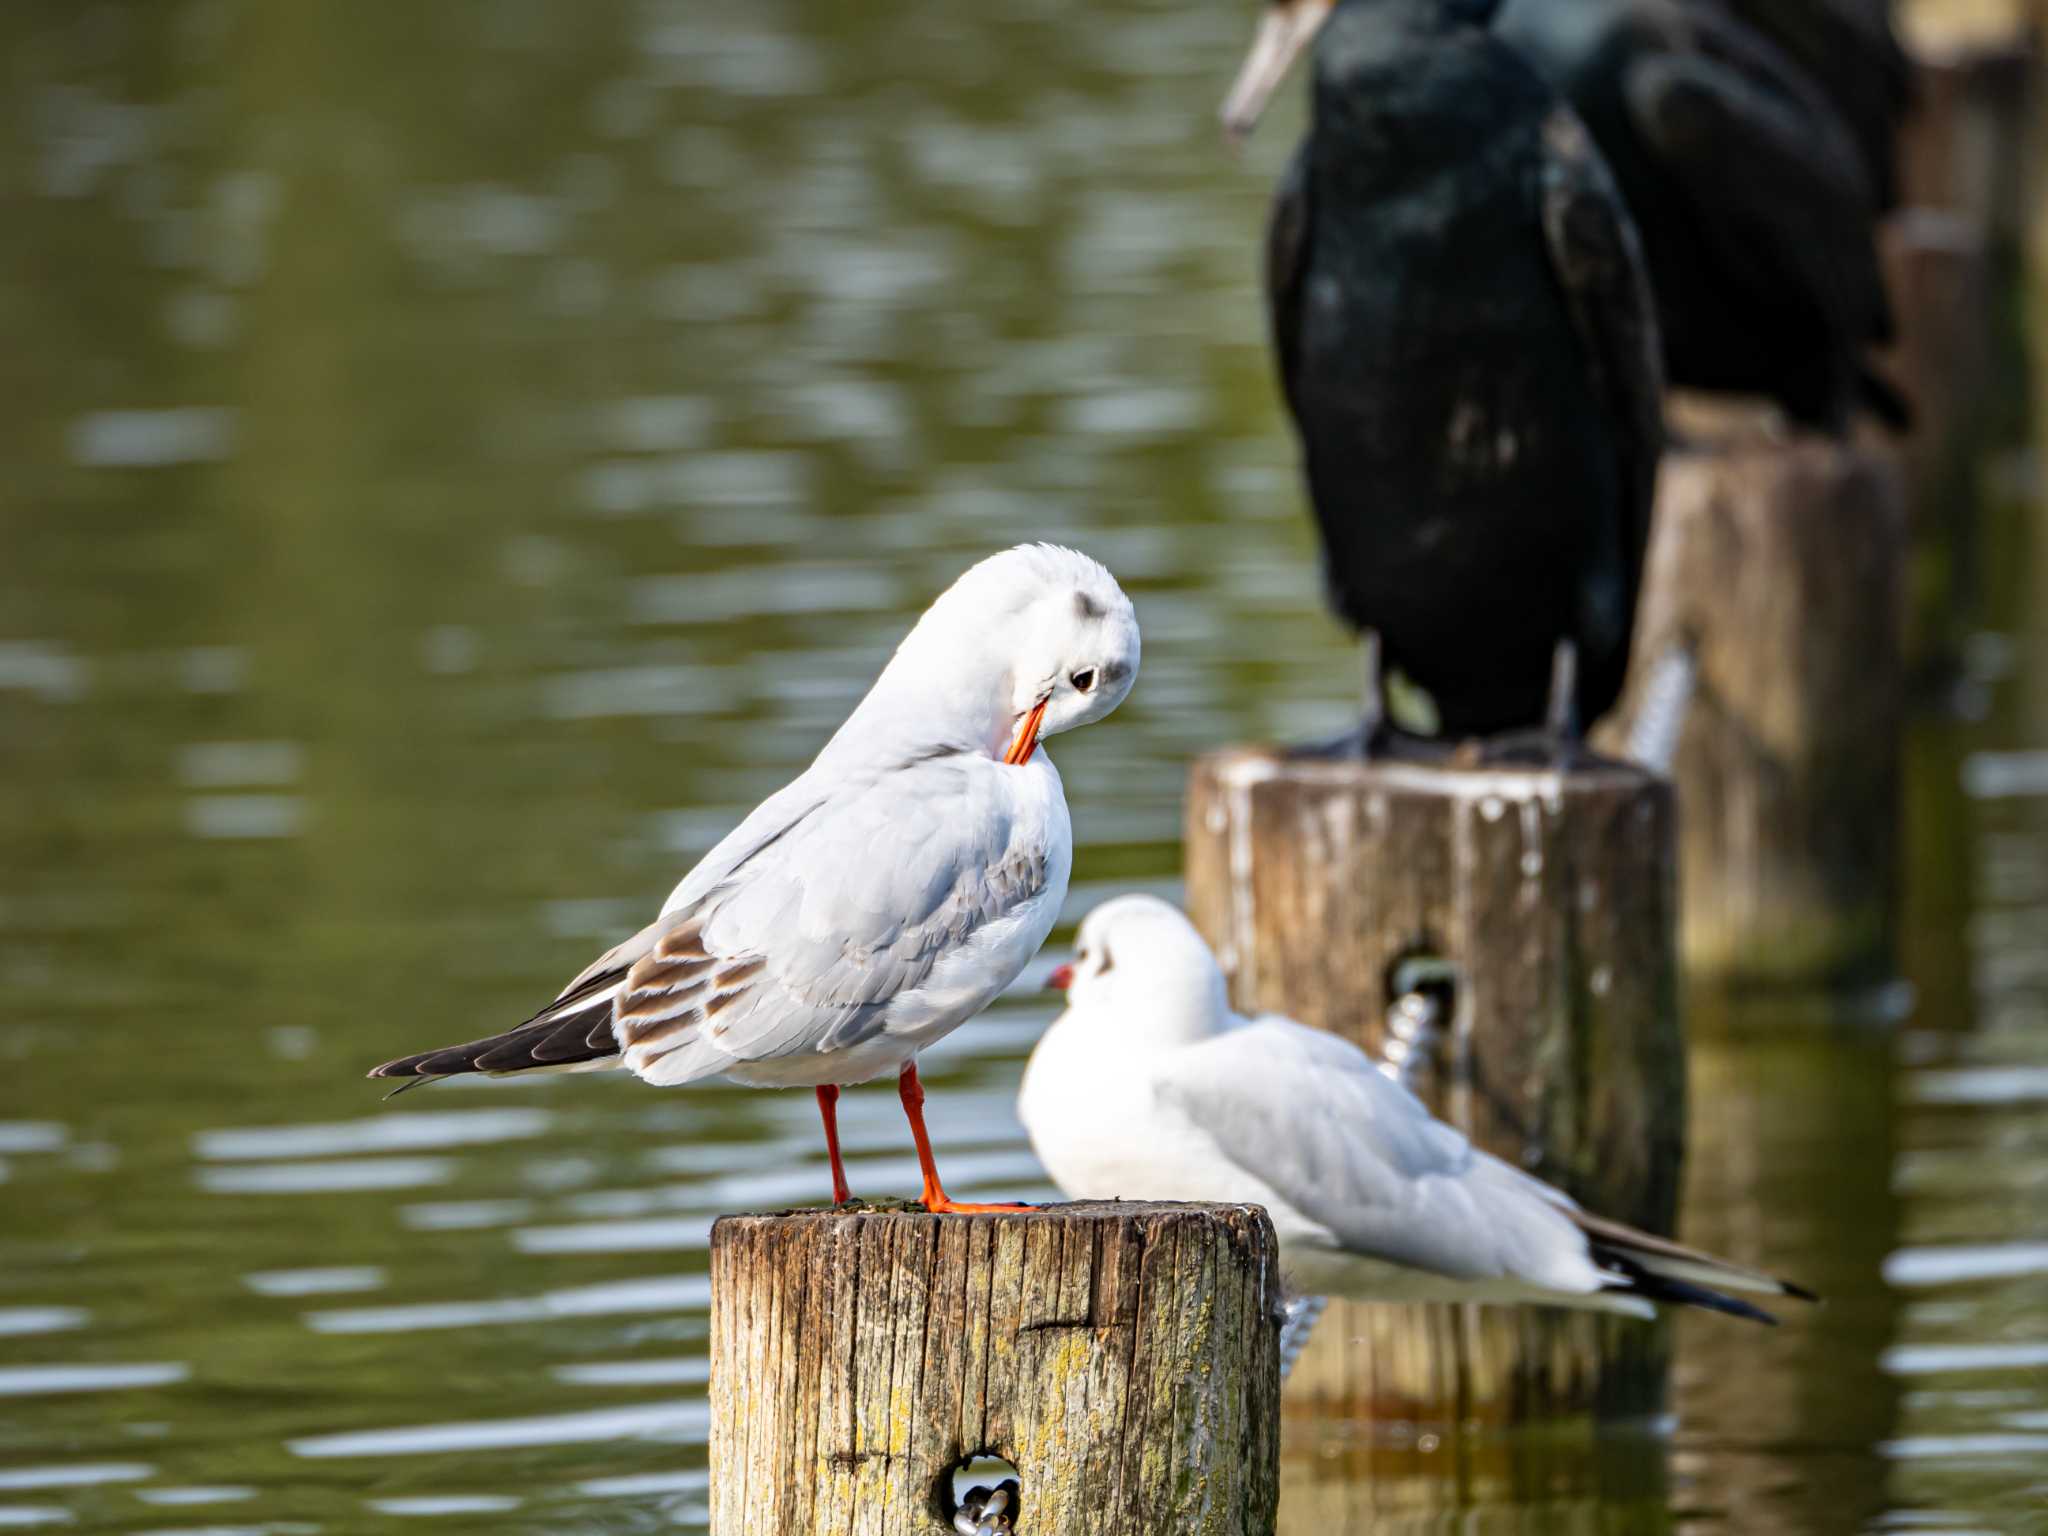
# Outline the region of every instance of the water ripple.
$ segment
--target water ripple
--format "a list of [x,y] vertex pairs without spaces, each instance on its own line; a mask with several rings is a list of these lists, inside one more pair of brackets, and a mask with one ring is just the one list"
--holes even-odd
[[244,1165],[198,1169],[195,1176],[199,1186],[213,1194],[296,1194],[404,1190],[444,1183],[453,1175],[455,1165],[449,1159],[390,1157],[385,1158]]
[[0,1154],[13,1155],[59,1151],[68,1144],[69,1134],[67,1127],[55,1122],[0,1121]]
[[229,408],[187,407],[156,410],[113,410],[86,414],[73,423],[68,439],[73,461],[87,468],[143,468],[220,461],[231,456],[235,442],[239,412]]
[[552,1112],[540,1109],[507,1107],[418,1113],[392,1112],[353,1121],[214,1130],[199,1133],[193,1140],[196,1156],[211,1161],[333,1156],[343,1154],[436,1148],[495,1143],[541,1135],[552,1124]]
[[254,1272],[242,1276],[243,1283],[258,1294],[277,1297],[290,1297],[370,1291],[382,1288],[386,1282],[385,1270],[377,1266],[357,1266]]
[[1907,1288],[1944,1285],[1981,1280],[2030,1276],[2048,1272],[2048,1241],[1914,1247],[1896,1250],[1884,1261],[1883,1276],[1890,1285]]
[[223,1503],[245,1502],[257,1496],[258,1490],[252,1487],[233,1485],[202,1486],[188,1485],[134,1490],[139,1501],[158,1507],[184,1507]]
[[189,1366],[180,1362],[119,1364],[61,1364],[0,1368],[0,1396],[34,1396],[139,1389],[175,1384],[185,1380],[192,1374]]
[[1910,1082],[1910,1097],[1916,1102],[1930,1104],[1985,1105],[2028,1103],[2048,1099],[2048,1066],[2015,1066],[1924,1071],[1915,1075]]
[[379,1513],[401,1517],[414,1516],[427,1517],[469,1513],[499,1513],[519,1508],[523,1501],[516,1497],[492,1495],[438,1495],[367,1500],[367,1507]]
[[710,1361],[705,1355],[667,1359],[581,1362],[553,1367],[551,1374],[564,1384],[600,1386],[703,1385],[709,1381]]
[[422,1202],[400,1207],[399,1216],[404,1225],[414,1230],[433,1231],[476,1230],[509,1225],[528,1219],[532,1212],[532,1202],[516,1199],[468,1201]]
[[710,1304],[708,1277],[684,1276],[621,1281],[555,1291],[532,1297],[331,1310],[305,1314],[304,1321],[313,1331],[325,1333],[388,1333],[545,1321],[559,1318],[701,1310]]
[[1953,1373],[2048,1369],[2048,1341],[1983,1344],[1944,1344],[1894,1345],[1881,1356],[1882,1368],[1890,1375],[1908,1376]]
[[50,1333],[73,1330],[85,1326],[91,1315],[83,1309],[58,1306],[0,1308],[0,1337]]
[[0,1491],[17,1491],[50,1488],[92,1486],[145,1479],[155,1474],[155,1469],[146,1463],[79,1463],[62,1466],[0,1468]]
[[701,1443],[708,1435],[709,1407],[702,1399],[666,1402],[524,1418],[423,1425],[310,1437],[286,1442],[289,1452],[308,1459],[395,1456],[551,1446],[635,1438]]
[[707,1247],[711,1227],[716,1217],[708,1215],[682,1218],[606,1221],[521,1229],[512,1235],[513,1244],[520,1252],[534,1254],[567,1253],[619,1253],[675,1250],[700,1251]]
[[292,838],[302,832],[306,818],[306,806],[302,796],[249,794],[214,794],[190,798],[185,805],[185,828],[193,837],[206,840],[259,840]]

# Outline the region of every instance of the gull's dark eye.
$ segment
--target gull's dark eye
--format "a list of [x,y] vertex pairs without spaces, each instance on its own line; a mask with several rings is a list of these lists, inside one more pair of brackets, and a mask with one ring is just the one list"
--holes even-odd
[[1084,694],[1090,693],[1095,689],[1098,678],[1097,670],[1093,668],[1082,668],[1071,674],[1070,681],[1075,689]]

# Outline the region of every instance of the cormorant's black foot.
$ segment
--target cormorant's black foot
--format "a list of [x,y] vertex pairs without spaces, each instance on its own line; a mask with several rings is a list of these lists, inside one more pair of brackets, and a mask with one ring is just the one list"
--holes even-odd
[[1294,761],[1392,761],[1408,763],[1443,763],[1453,752],[1452,744],[1438,738],[1416,736],[1399,730],[1382,720],[1375,727],[1363,722],[1335,738],[1287,747],[1281,752],[1284,759]]
[[1497,768],[1520,768],[1566,772],[1621,766],[1618,760],[1596,752],[1582,739],[1575,736],[1561,736],[1549,730],[1536,729],[1477,739],[1461,749],[1478,766]]
[[1544,724],[1540,728],[1505,733],[1469,743],[1469,753],[1482,766],[1549,769],[1560,772],[1606,766],[1611,762],[1592,752],[1584,741],[1577,706],[1578,650],[1574,640],[1562,637],[1555,643]]
[[1292,760],[1441,762],[1449,753],[1449,745],[1435,738],[1416,736],[1399,730],[1389,721],[1383,677],[1381,640],[1377,631],[1367,627],[1360,632],[1362,671],[1362,714],[1358,725],[1333,740],[1287,748],[1283,756]]
[[1319,760],[1324,761],[1369,760],[1386,755],[1391,731],[1382,721],[1376,727],[1362,720],[1358,725],[1331,739],[1289,746],[1282,751],[1286,760]]
[[1283,750],[1279,754],[1289,762],[1342,762],[1348,758],[1370,759],[1380,755],[1386,742],[1384,727],[1377,733],[1368,733],[1362,722],[1342,735],[1334,735],[1325,741],[1307,741]]

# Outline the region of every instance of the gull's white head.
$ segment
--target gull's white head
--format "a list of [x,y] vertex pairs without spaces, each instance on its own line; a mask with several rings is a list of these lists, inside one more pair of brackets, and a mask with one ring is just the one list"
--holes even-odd
[[1017,546],[976,563],[933,603],[899,647],[869,698],[925,742],[986,751],[1016,764],[1028,761],[1039,738],[1091,723],[1110,713],[1130,691],[1140,661],[1140,638],[1133,605],[1106,568],[1083,554],[1047,543]]
[[1205,941],[1189,920],[1174,906],[1151,895],[1133,894],[1115,898],[1092,910],[1079,929],[1074,961],[1054,972],[1049,984],[1067,990],[1070,1009],[1106,1018],[1112,1027],[1192,1037],[1221,1029],[1231,1017],[1224,975]]

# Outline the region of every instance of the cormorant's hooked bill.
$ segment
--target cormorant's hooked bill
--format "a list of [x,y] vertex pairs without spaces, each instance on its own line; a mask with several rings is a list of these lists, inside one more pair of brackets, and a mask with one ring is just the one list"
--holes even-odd
[[1220,111],[1221,121],[1228,140],[1238,144],[1248,137],[1278,86],[1287,76],[1293,63],[1328,18],[1333,0],[1273,0],[1262,17],[1252,45]]

